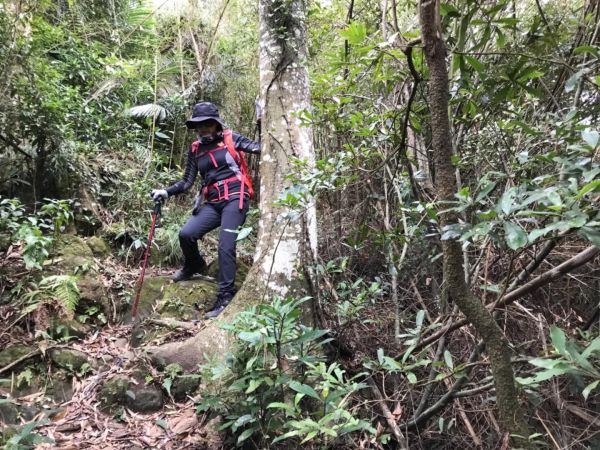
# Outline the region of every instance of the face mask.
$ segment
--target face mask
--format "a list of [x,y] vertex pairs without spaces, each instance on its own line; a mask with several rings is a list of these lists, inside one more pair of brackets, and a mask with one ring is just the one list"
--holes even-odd
[[209,135],[205,136],[198,135],[198,141],[202,144],[208,144],[219,141],[223,139],[223,134],[220,130],[219,132],[213,133]]

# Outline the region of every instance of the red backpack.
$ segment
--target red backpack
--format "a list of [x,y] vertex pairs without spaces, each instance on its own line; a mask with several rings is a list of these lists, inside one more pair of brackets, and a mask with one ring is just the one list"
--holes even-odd
[[[250,198],[252,198],[254,191],[251,178],[248,172],[247,164],[243,153],[236,150],[233,140],[232,133],[230,129],[223,130],[224,144],[227,147],[228,151],[240,169],[240,174],[230,178],[216,182],[203,188],[204,197],[207,198],[209,188],[216,187],[219,193],[219,200],[223,199],[228,200],[229,198],[229,190],[228,183],[237,180],[241,182],[239,208],[243,210],[244,191],[246,187]],[[222,147],[220,147],[207,153],[208,154],[216,168],[217,164],[216,161],[212,153]],[[192,145],[192,152],[196,153],[199,145],[199,141],[195,141]],[[219,186],[224,186],[224,195],[222,198],[220,194]]]

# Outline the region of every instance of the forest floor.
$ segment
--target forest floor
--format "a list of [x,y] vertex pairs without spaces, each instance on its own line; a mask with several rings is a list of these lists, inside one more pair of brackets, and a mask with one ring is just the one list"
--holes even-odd
[[214,449],[222,449],[222,441],[214,426],[207,426],[207,416],[196,414],[195,399],[190,397],[184,402],[167,401],[161,411],[148,414],[137,413],[125,407],[116,416],[101,412],[101,402],[98,396],[98,389],[104,381],[116,375],[127,376],[132,374],[134,368],[126,369],[124,363],[127,357],[141,357],[138,350],[131,348],[128,343],[132,327],[127,325],[107,326],[81,342],[77,347],[92,359],[112,359],[114,363],[86,378],[72,378],[73,397],[67,402],[57,406],[59,412],[54,415],[47,424],[39,428],[40,433],[54,440],[54,444],[41,444],[35,448],[64,450],[77,449],[138,449],[146,448],[179,449],[193,448]]

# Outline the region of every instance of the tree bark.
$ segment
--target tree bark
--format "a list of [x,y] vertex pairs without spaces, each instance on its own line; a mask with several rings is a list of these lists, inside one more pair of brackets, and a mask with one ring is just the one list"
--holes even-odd
[[262,114],[260,207],[261,212],[254,263],[243,285],[231,303],[216,321],[212,321],[194,337],[185,342],[168,344],[151,350],[152,357],[160,364],[177,363],[187,370],[195,369],[205,356],[214,357],[224,356],[229,347],[229,335],[217,323],[231,322],[237,314],[248,306],[267,300],[273,295],[304,294],[311,277],[307,268],[316,257],[317,243],[315,203],[307,196],[301,211],[294,211],[276,204],[282,192],[292,184],[286,177],[297,170],[292,163],[294,157],[303,160],[310,166],[315,163],[311,128],[301,124],[298,114],[310,108],[309,78],[305,62],[307,56],[305,18],[306,0],[259,0],[260,35],[259,40],[260,83]]
[[[461,244],[455,240],[444,240],[442,244],[443,250],[443,283],[450,300],[454,301],[483,339],[491,364],[497,396],[497,407],[500,421],[505,431],[525,437],[529,435],[527,424],[520,407],[510,357],[510,351],[507,340],[489,312],[482,303],[471,294],[464,277]],[[439,195],[439,201],[445,203],[453,200],[456,189],[455,172],[451,162],[452,146],[448,113],[449,83],[446,62],[446,48],[442,39],[441,20],[439,9],[439,0],[421,0],[419,13],[426,61],[429,68],[429,99],[431,114],[432,145],[435,157],[435,182]],[[440,215],[440,224],[442,228],[457,222],[457,216],[449,211]]]

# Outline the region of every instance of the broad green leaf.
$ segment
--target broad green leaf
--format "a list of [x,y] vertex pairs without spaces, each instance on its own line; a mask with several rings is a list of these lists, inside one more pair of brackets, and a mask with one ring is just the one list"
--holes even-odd
[[481,190],[477,195],[475,201],[477,203],[484,199],[496,186],[496,182],[488,182],[483,186]]
[[542,370],[532,377],[523,378],[521,377],[515,377],[515,380],[522,385],[526,385],[537,384],[541,382],[552,378],[555,376],[559,376],[568,373],[568,369],[555,368],[551,369]]
[[237,443],[238,444],[239,444],[248,438],[253,434],[255,430],[252,428],[250,429],[248,429],[242,432],[238,438]]
[[582,353],[582,357],[589,359],[589,358],[592,354],[596,352],[600,353],[600,336],[594,339],[586,348]]
[[527,81],[531,79],[539,78],[545,75],[544,74],[544,73],[538,70],[534,67],[530,67],[519,73],[517,80],[519,82],[523,82]]
[[512,211],[516,193],[515,187],[508,190],[508,191],[504,192],[499,201],[498,205],[501,212],[507,215]]
[[588,183],[581,188],[575,198],[578,200],[582,198],[585,194],[593,190],[600,188],[600,180],[595,180],[589,183]]
[[512,250],[516,250],[522,247],[527,244],[528,239],[526,234],[520,226],[511,222],[504,222],[505,239],[507,244]]
[[600,58],[600,52],[598,48],[598,47],[587,45],[583,45],[585,46],[580,46],[576,48],[573,50],[573,54],[591,53],[592,54],[598,58]]
[[418,380],[417,379],[416,375],[412,372],[407,372],[406,375],[409,382],[409,383],[414,384],[416,384]]
[[301,383],[297,381],[291,381],[289,385],[290,388],[295,391],[319,400],[321,400],[319,396],[316,392],[311,386],[304,384]]
[[566,336],[563,330],[553,325],[550,328],[550,334],[553,345],[557,351],[561,354],[565,356],[567,355],[566,346]]
[[340,31],[340,35],[347,40],[350,45],[356,45],[362,43],[366,38],[367,32],[365,24],[360,22],[352,22],[346,29]]
[[565,86],[565,92],[569,93],[570,92],[574,90],[578,83],[584,72],[582,69],[574,74],[566,81]]
[[582,394],[585,400],[587,400],[588,397],[591,392],[600,384],[600,380],[596,380],[588,385],[582,392]]
[[600,133],[596,130],[588,128],[584,130],[583,130],[581,134],[584,141],[594,149],[597,145],[600,138]]
[[447,350],[445,350],[444,353],[444,359],[447,367],[448,367],[451,369],[455,368],[454,367],[451,353]]
[[600,231],[597,230],[593,228],[585,226],[586,227],[582,227],[579,231],[578,234],[588,240],[593,244],[600,247]]
[[274,408],[285,409],[285,410],[290,412],[294,412],[295,410],[294,406],[291,405],[286,403],[280,402],[273,402],[268,405],[267,408]]
[[465,55],[464,57],[468,64],[472,66],[481,76],[485,73],[485,67],[477,58],[470,56]]
[[245,227],[240,230],[236,239],[236,241],[240,241],[246,238],[252,231],[252,227]]

